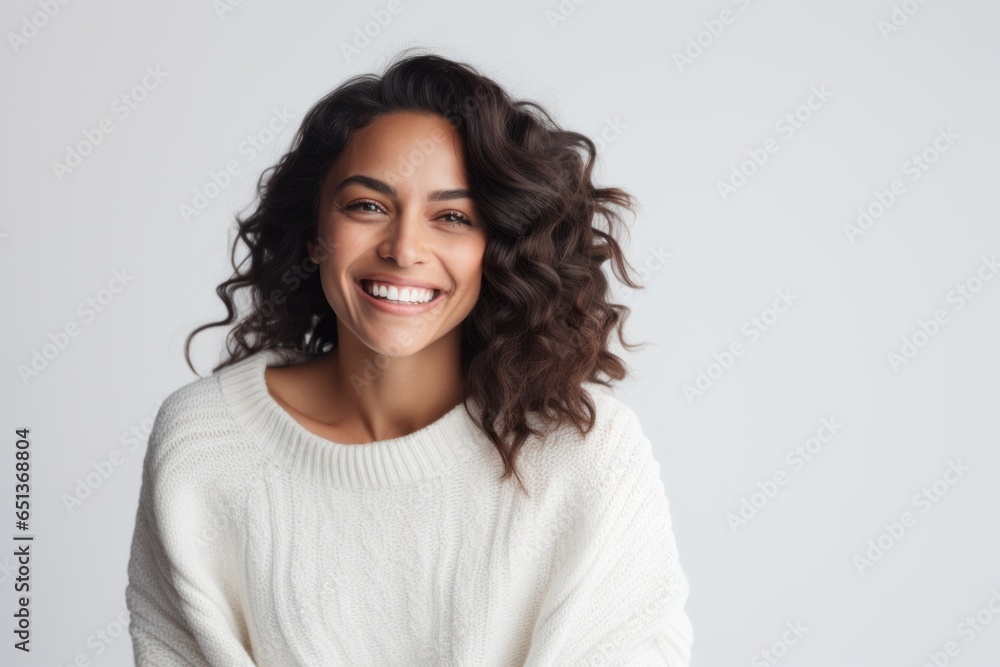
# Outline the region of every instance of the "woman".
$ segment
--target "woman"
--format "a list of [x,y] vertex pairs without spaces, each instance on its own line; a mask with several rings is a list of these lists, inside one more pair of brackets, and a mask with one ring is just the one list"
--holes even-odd
[[260,205],[239,227],[250,253],[231,278],[217,288],[229,318],[196,329],[235,323],[234,291],[249,288],[252,309],[229,334],[229,359],[163,401],[148,443],[126,592],[136,661],[142,665],[522,665],[629,664],[688,665],[693,632],[684,608],[689,586],[679,561],[658,465],[634,412],[612,395],[610,382],[628,374],[621,359],[607,350],[613,328],[621,342],[625,306],[609,303],[605,261],[633,288],[614,229],[633,200],[623,191],[592,186],[595,145],[583,135],[559,129],[539,106],[510,98],[498,85],[465,63],[419,54],[399,58],[382,76],[357,76],[327,95],[307,113],[290,149],[259,181]]

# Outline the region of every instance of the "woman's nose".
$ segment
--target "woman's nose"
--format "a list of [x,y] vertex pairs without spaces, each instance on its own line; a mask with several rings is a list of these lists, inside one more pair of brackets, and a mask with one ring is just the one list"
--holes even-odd
[[406,266],[423,261],[425,237],[424,239],[425,223],[416,211],[403,211],[394,217],[386,227],[386,235],[380,245],[379,253],[384,259],[392,258],[399,266]]

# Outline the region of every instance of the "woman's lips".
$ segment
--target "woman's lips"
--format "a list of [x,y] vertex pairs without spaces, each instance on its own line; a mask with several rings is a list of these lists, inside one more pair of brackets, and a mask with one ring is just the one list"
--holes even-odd
[[436,295],[429,301],[422,303],[407,303],[390,301],[386,299],[374,297],[366,291],[360,282],[355,282],[356,287],[366,301],[374,307],[385,313],[409,315],[424,313],[435,308],[443,297],[445,293],[441,291],[436,291]]

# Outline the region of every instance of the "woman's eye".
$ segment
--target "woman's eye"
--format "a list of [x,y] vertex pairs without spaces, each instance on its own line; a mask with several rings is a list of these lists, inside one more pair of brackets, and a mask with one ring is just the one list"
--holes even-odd
[[452,218],[452,220],[446,221],[453,224],[472,225],[472,221],[467,217],[462,214],[455,211],[450,211],[452,212],[445,213],[443,217]]
[[[371,200],[360,200],[344,206],[344,210],[357,211],[364,213],[380,213],[384,212],[382,208],[378,203]],[[472,221],[465,215],[456,211],[449,211],[441,216],[448,224],[457,225],[472,226]]]
[[[345,206],[345,210],[358,210],[367,213],[371,213],[380,212],[381,207],[375,202],[368,200],[362,200],[360,201],[354,202]],[[373,207],[374,210],[370,209],[362,209],[367,206]]]

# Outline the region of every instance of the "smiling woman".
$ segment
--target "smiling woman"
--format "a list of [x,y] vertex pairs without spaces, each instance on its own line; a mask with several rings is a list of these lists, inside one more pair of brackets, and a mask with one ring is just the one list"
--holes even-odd
[[[614,330],[621,341],[626,307],[610,302],[605,261],[633,288],[616,233],[632,200],[623,190],[593,186],[594,143],[581,134],[561,129],[536,103],[516,100],[470,66],[432,54],[399,57],[382,75],[354,76],[308,111],[289,151],[259,181],[259,205],[240,225],[233,253],[234,275],[217,288],[229,317],[201,327],[229,325],[228,360],[168,397],[156,416],[145,459],[126,593],[138,665],[263,665],[442,664],[481,665],[630,664],[689,665],[692,630],[685,608],[689,585],[680,564],[659,465],[635,413],[609,390],[628,374],[622,360],[607,349]],[[234,292],[248,289],[251,309],[237,321]],[[250,250],[246,259],[234,261],[240,242]]]
[[[398,111],[383,114],[356,131],[322,182],[315,242],[307,242],[310,258],[320,265],[320,281],[328,303],[337,316],[337,344],[341,378],[360,374],[365,361],[376,353],[392,358],[393,364],[370,388],[371,397],[356,397],[359,418],[390,423],[421,406],[410,389],[419,384],[425,397],[442,396],[451,405],[464,398],[460,373],[453,363],[460,358],[461,324],[477,304],[488,236],[466,181],[462,140],[457,130],[443,116],[424,112]],[[405,177],[387,167],[412,152],[422,144],[421,165]],[[421,377],[428,368],[441,368],[449,371]],[[439,413],[444,406],[429,402],[428,406]],[[424,315],[418,328],[411,316]],[[319,248],[330,249],[320,257]],[[382,439],[373,431],[371,440]]]

